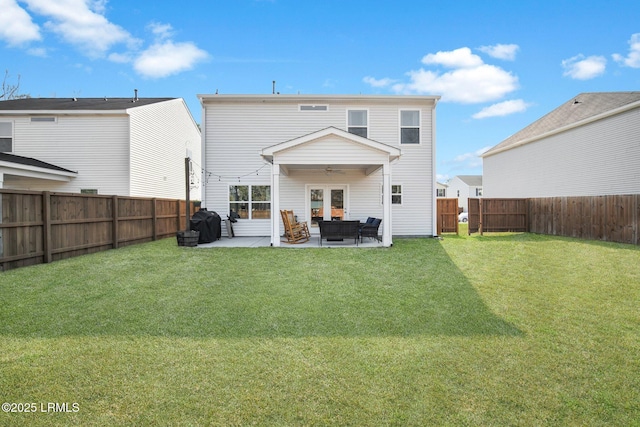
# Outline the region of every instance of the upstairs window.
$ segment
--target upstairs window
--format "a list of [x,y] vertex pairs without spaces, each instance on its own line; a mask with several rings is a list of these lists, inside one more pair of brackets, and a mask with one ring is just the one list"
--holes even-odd
[[348,110],[348,132],[359,136],[367,138],[368,136],[368,110]]
[[13,127],[12,122],[0,122],[0,152],[13,152]]
[[420,110],[400,110],[400,144],[420,144]]

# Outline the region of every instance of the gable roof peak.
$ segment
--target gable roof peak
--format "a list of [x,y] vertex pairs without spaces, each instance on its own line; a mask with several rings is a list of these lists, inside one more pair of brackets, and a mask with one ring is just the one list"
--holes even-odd
[[538,139],[551,133],[558,132],[585,121],[598,119],[617,110],[627,108],[634,108],[634,105],[640,106],[640,91],[631,91],[627,92],[584,92],[575,96],[547,114],[504,140],[484,153],[481,157],[487,157],[491,155]]

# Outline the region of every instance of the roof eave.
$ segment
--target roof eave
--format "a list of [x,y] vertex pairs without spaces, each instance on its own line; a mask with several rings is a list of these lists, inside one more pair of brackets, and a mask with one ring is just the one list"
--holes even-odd
[[521,140],[504,147],[495,149],[491,149],[479,156],[485,158],[497,154],[549,137],[596,121],[628,111],[640,107],[640,101],[636,101],[625,105],[588,118],[582,120],[544,133],[539,135]]

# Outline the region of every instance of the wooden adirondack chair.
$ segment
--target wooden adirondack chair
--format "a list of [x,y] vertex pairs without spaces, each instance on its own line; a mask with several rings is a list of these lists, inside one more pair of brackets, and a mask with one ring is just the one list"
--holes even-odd
[[310,238],[310,234],[306,223],[301,223],[296,221],[294,214],[292,210],[281,210],[281,216],[284,224],[285,236],[287,240],[287,243],[292,243],[294,244],[307,242]]

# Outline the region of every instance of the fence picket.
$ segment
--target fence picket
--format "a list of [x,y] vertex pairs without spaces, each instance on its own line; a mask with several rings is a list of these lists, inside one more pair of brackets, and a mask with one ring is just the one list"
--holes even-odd
[[[2,222],[0,222],[0,270],[5,270],[30,265],[50,262],[71,257],[174,236],[184,218],[184,200],[126,197],[63,193],[40,192],[0,189]],[[189,210],[195,213],[195,206]]]

